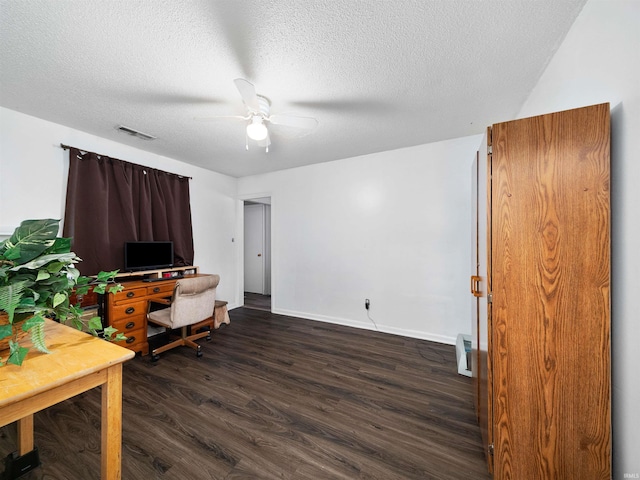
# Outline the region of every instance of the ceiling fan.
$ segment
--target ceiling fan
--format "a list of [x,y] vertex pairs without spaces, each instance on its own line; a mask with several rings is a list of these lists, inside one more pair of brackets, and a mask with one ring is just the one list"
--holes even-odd
[[247,109],[247,116],[220,117],[223,118],[237,118],[248,121],[246,128],[246,134],[247,140],[246,145],[247,151],[249,147],[249,139],[253,140],[261,147],[265,147],[267,152],[271,143],[268,126],[283,126],[298,130],[300,134],[307,134],[319,124],[316,118],[285,114],[270,114],[271,102],[265,97],[257,94],[254,85],[245,79],[237,78],[234,82]]

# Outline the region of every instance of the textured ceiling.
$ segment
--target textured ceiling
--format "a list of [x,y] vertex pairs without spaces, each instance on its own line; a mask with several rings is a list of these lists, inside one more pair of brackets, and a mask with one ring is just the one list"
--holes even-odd
[[[587,0],[237,0],[219,1],[173,0],[0,0],[0,104],[4,107],[225,174],[238,177],[481,133],[488,124],[513,119]],[[310,135],[292,138],[284,128],[271,128],[272,144],[268,153],[252,144],[246,152],[244,123],[235,119],[199,120],[204,117],[246,114],[232,79],[244,77],[272,102],[271,113],[288,113],[316,117],[320,124]],[[114,130],[119,123],[155,136],[157,140],[145,141]]]

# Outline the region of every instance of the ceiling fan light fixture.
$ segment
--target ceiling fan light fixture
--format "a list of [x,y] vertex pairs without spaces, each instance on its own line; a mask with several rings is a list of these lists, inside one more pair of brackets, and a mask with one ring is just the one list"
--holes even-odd
[[248,125],[246,130],[247,136],[253,140],[258,141],[264,140],[267,136],[268,133],[267,128],[264,124],[261,117],[256,115],[252,117],[252,122]]

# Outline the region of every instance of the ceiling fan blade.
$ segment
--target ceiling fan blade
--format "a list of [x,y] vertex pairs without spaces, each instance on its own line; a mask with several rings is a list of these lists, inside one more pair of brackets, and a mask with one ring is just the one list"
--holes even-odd
[[254,85],[246,80],[241,78],[236,78],[234,82],[245,104],[252,112],[256,113],[260,113],[260,107],[258,99]]
[[199,121],[210,121],[225,120],[229,119],[238,120],[248,120],[252,117],[248,116],[232,115],[230,116],[223,116],[201,117],[194,117],[194,120]]
[[311,130],[317,127],[318,123],[318,120],[312,117],[306,117],[291,115],[279,114],[275,114],[268,117],[268,121],[275,125],[280,125],[297,128],[308,130]]

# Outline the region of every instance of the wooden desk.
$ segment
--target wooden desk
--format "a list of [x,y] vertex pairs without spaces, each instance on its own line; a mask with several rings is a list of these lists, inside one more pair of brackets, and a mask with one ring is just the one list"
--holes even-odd
[[[146,356],[149,352],[149,346],[147,338],[147,314],[150,300],[172,296],[177,278],[163,278],[159,281],[147,282],[140,280],[129,280],[117,278],[123,287],[122,291],[114,294],[108,293],[105,299],[105,318],[106,324],[112,326],[128,338],[118,343],[118,344]],[[205,276],[206,274],[184,275],[184,279],[198,276]],[[193,269],[198,267],[187,267]]]
[[[134,352],[66,326],[47,319],[45,328],[47,345],[51,353],[46,355],[31,349],[22,366],[8,365],[0,367],[0,427],[18,421],[18,448],[20,456],[33,450],[33,414],[55,404],[98,386],[102,385],[101,478],[107,480],[121,479],[122,379],[122,363],[135,356]],[[78,471],[78,479],[82,476]]]

